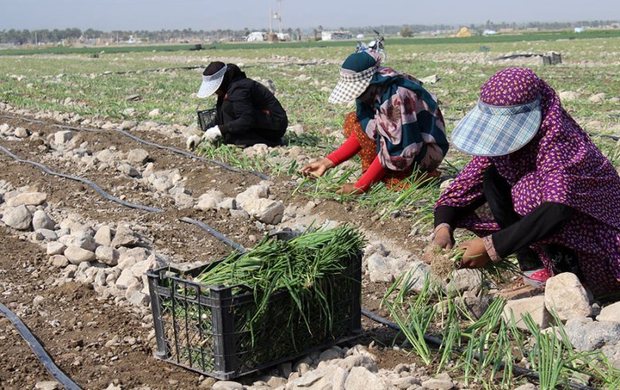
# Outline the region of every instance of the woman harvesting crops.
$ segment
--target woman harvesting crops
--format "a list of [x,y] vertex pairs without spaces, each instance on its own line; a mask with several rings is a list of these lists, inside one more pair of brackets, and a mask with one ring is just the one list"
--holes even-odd
[[[209,64],[203,73],[203,81],[196,96],[204,98],[216,93],[217,97],[215,125],[205,131],[202,140],[213,141],[220,139],[223,143],[244,146],[249,146],[260,143],[270,146],[280,145],[288,124],[287,114],[275,96],[263,85],[247,77],[245,73],[235,64],[227,64],[217,61]],[[197,140],[188,140],[188,147],[193,148]]]
[[[482,87],[479,103],[457,126],[452,135],[453,145],[474,157],[442,195],[435,208],[435,244],[445,249],[453,245],[452,229],[462,226],[484,237],[465,242],[462,266],[476,268],[515,253],[528,283],[542,285],[549,276],[562,272],[574,272],[596,294],[600,295],[620,292],[620,178],[611,163],[602,154],[587,135],[562,107],[555,91],[528,68],[508,68],[492,76]],[[478,216],[475,210],[484,203],[488,204],[492,217]]]
[[338,149],[326,157],[302,168],[302,173],[318,177],[323,175],[329,169],[345,161],[359,153],[362,161],[362,177],[354,184],[345,184],[338,192],[348,194],[361,193],[369,189],[372,184],[382,180],[390,187],[397,185],[400,181],[419,171],[426,176],[438,176],[437,168],[448,150],[448,142],[446,138],[443,119],[435,98],[421,86],[420,82],[412,77],[389,68],[380,66],[381,58],[380,54],[372,49],[350,55],[341,66],[340,80],[329,98],[329,103],[344,103],[355,99],[356,111],[347,115],[344,124],[344,133],[347,139]]

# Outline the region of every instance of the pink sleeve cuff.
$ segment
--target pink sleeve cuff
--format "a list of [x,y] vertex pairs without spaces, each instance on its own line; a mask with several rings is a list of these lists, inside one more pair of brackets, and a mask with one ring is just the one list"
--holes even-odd
[[483,241],[488,255],[493,262],[498,262],[502,260],[502,258],[498,256],[493,243],[491,234],[488,236],[483,237]]

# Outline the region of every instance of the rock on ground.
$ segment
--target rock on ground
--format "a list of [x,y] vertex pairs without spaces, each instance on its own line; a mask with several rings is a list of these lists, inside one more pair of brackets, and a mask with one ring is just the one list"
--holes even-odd
[[94,252],[84,249],[78,246],[68,246],[66,250],[64,251],[64,255],[68,260],[71,264],[81,264],[79,263],[94,261],[96,257]]
[[576,349],[580,351],[590,351],[601,348],[607,345],[614,345],[618,343],[620,339],[620,323],[604,321],[602,322],[594,321],[590,318],[574,318],[567,321],[565,327],[566,332],[571,342]]
[[575,274],[567,272],[556,275],[548,279],[545,286],[545,292],[544,296],[545,306],[548,311],[557,313],[560,320],[565,320],[573,318],[587,317],[591,315],[591,307],[587,292]]
[[545,307],[545,297],[541,295],[537,296],[531,297],[508,301],[506,304],[502,315],[506,321],[510,321],[511,315],[514,316],[515,323],[517,327],[524,330],[528,329],[523,320],[522,316],[529,313],[536,324],[542,329],[547,328],[550,318],[549,314]]
[[369,389],[380,390],[387,390],[388,388],[387,384],[378,376],[372,372],[363,367],[353,367],[350,372],[346,379],[344,388],[347,390],[365,390]]
[[221,381],[214,383],[212,386],[212,390],[241,390],[245,389],[243,385],[237,382],[229,381]]
[[455,387],[451,377],[447,373],[443,373],[438,375],[434,378],[429,379],[423,382],[422,383],[423,388],[438,390],[449,390]]
[[620,322],[620,301],[604,307],[601,311],[597,317],[597,321],[605,321]]
[[7,206],[14,207],[24,205],[30,205],[35,206],[43,204],[47,199],[47,194],[40,192],[24,192],[6,200]]
[[2,217],[2,221],[8,226],[15,229],[20,230],[30,230],[32,220],[32,216],[30,212],[25,205],[19,205],[21,206],[11,208],[6,211]]
[[56,224],[48,215],[44,210],[36,210],[33,215],[32,224],[34,230],[43,229],[53,230]]

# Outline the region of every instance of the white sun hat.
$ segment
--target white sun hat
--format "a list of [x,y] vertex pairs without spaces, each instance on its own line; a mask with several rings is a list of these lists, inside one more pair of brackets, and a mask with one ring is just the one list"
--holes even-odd
[[197,97],[204,98],[209,96],[216,92],[222,83],[225,74],[227,69],[226,64],[219,70],[211,75],[202,75],[202,82],[198,92],[197,93]]

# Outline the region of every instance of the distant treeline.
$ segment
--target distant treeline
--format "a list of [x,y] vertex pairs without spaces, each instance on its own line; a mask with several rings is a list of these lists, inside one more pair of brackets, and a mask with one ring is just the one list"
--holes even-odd
[[[127,31],[110,31],[106,32],[92,29],[81,30],[77,28],[69,28],[65,29],[19,30],[13,29],[0,31],[0,43],[21,45],[26,44],[39,44],[60,43],[64,41],[78,41],[89,42],[98,40],[112,42],[126,42],[132,40],[137,40],[151,42],[165,42],[174,40],[178,41],[185,40],[196,40],[208,38],[213,33],[202,31],[195,31],[191,29],[150,31],[145,30]],[[234,34],[232,30],[221,31],[221,34]]]
[[[66,42],[82,42],[87,44],[101,42],[117,43],[124,42],[142,42],[153,43],[172,42],[183,43],[226,40],[227,41],[242,41],[251,31],[247,28],[240,30],[222,29],[206,31],[202,30],[184,29],[149,31],[145,30],[125,31],[103,31],[91,29],[82,30],[77,28],[62,29],[18,30],[14,29],[6,30],[0,30],[0,44],[22,45],[27,44],[56,44]],[[387,25],[356,27],[344,28],[346,27],[328,28],[321,26],[311,29],[287,28],[282,31],[288,33],[291,40],[318,39],[323,30],[347,30],[354,34],[372,35],[374,30],[387,35],[395,35],[407,30],[414,35],[427,32],[444,32],[454,30],[461,26],[443,24],[429,25],[410,25]],[[484,24],[466,26],[473,31],[512,29],[514,30],[525,29],[556,30],[571,29],[575,27],[596,28],[614,25],[619,26],[619,21],[598,21],[558,22],[496,23],[489,20]]]
[[[108,54],[138,52],[163,52],[197,50],[213,50],[272,49],[276,47],[273,43],[263,42],[223,42],[197,44],[189,44],[185,43],[118,45],[111,44],[104,47],[95,45],[62,45],[28,46],[17,46],[0,50],[0,56],[44,54],[73,54],[90,55],[93,59]],[[390,47],[397,45],[481,44],[481,51],[487,44],[496,43],[591,39],[600,38],[620,38],[620,29],[591,29],[581,33],[576,33],[571,30],[564,29],[555,31],[520,31],[510,34],[480,35],[458,38],[453,36],[405,38],[399,37],[388,37],[386,41]],[[351,40],[321,41],[311,40],[307,40],[277,43],[277,49],[294,48],[351,47],[355,44]]]

